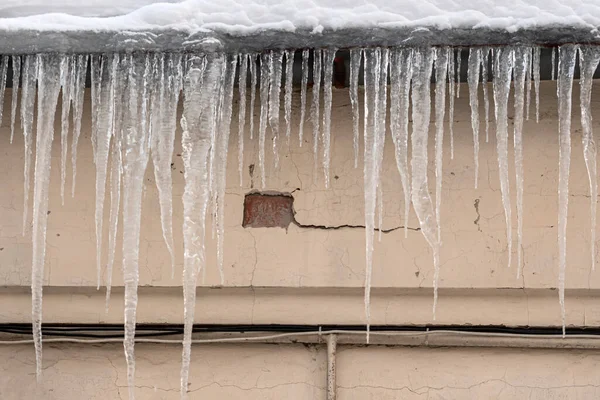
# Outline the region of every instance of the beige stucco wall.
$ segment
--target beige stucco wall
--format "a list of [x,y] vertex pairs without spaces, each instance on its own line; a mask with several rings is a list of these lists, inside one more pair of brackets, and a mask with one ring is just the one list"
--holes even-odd
[[[448,135],[445,140],[440,291],[436,323],[446,324],[560,325],[557,287],[557,176],[558,146],[555,83],[542,83],[540,122],[527,121],[524,130],[525,178],[524,263],[522,276],[516,279],[516,200],[511,148],[511,197],[513,208],[513,266],[507,269],[505,223],[500,194],[492,119],[489,144],[484,141],[483,103],[479,189],[473,189],[473,150],[467,87],[463,87],[455,111],[455,159],[450,160]],[[364,230],[360,228],[318,229],[290,226],[288,230],[241,228],[244,194],[260,185],[256,135],[252,142],[246,137],[244,184],[240,188],[237,169],[237,119],[234,114],[227,180],[225,255],[225,288],[219,288],[215,243],[209,236],[206,280],[199,290],[196,319],[199,323],[363,324]],[[555,370],[545,363],[569,365],[590,372],[598,361],[598,354],[548,351],[363,349],[347,349],[339,352],[340,398],[406,398],[410,395],[485,398],[483,394],[498,390],[501,398],[550,398],[567,393],[557,387],[577,386],[568,395],[591,398],[597,382],[592,374],[558,384]],[[122,271],[118,261],[113,275],[115,289],[109,313],[104,313],[104,290],[96,291],[94,212],[94,172],[89,138],[90,117],[88,100],[79,150],[77,192],[60,206],[59,138],[54,143],[45,276],[44,322],[122,322]],[[272,155],[267,151],[267,190],[293,192],[297,220],[303,225],[363,225],[362,167],[353,167],[351,111],[347,90],[334,90],[332,133],[331,189],[324,189],[321,169],[313,173],[311,124],[307,121],[303,148],[298,147],[297,128],[293,129],[291,151],[282,151],[279,171],[272,166]],[[240,398],[240,393],[265,398],[323,398],[324,350],[256,345],[249,347],[208,347],[194,350],[193,383],[206,398]],[[432,324],[432,254],[420,232],[394,230],[375,243],[371,324]],[[23,141],[20,135],[9,145],[9,101],[5,102],[5,119],[0,130],[0,322],[30,322],[30,231],[21,236],[23,165]],[[183,181],[181,157],[174,157],[174,220],[177,255],[176,278],[171,280],[171,268],[160,225],[158,200],[151,165],[146,176],[141,242],[139,322],[181,323],[183,305],[181,293],[182,251],[181,227]],[[568,231],[567,324],[581,326],[600,324],[599,275],[591,271],[589,248],[589,196],[587,174],[582,156],[578,100],[573,107],[573,153]],[[56,385],[54,398],[77,398],[76,393],[103,391],[118,399],[117,386],[124,385],[122,347],[45,346],[45,363],[57,378],[46,378],[47,385]],[[178,388],[179,347],[138,346],[138,384],[171,389]],[[388,136],[383,169],[385,229],[404,225],[401,185],[394,158],[392,143]],[[10,359],[20,367],[6,371],[7,386],[15,384],[32,391],[24,383],[32,378],[32,347],[0,347],[0,359]],[[105,375],[90,384],[80,368],[84,362]],[[175,398],[176,393],[147,389],[142,398]],[[418,369],[421,381],[404,382],[412,367]],[[224,358],[237,366],[210,366],[207,361]],[[298,127],[299,95],[295,93],[293,126]],[[538,378],[528,375],[526,365],[542,368]],[[269,369],[265,382],[257,381],[260,368]],[[280,372],[292,363],[298,376]],[[430,165],[430,191],[434,193],[433,164]],[[413,212],[407,226],[419,226]],[[87,354],[98,358],[96,364],[86,363]],[[249,164],[256,164],[254,176],[249,176]],[[216,375],[209,378],[201,369],[208,368]],[[365,372],[368,364],[381,372]],[[576,83],[573,98],[579,99]],[[505,368],[516,370],[504,376]]]

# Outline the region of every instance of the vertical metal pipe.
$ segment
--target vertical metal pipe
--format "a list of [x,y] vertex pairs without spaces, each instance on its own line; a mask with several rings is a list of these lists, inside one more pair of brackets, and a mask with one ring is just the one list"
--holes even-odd
[[327,400],[336,400],[336,360],[337,338],[337,334],[328,334],[327,337],[327,360],[328,364],[327,373]]

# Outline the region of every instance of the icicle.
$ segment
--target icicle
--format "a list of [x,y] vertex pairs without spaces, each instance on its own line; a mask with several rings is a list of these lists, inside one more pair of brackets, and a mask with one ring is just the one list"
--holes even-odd
[[494,82],[493,86],[495,107],[497,151],[499,168],[499,174],[502,197],[506,223],[508,254],[508,265],[510,268],[512,257],[512,236],[511,213],[508,171],[508,130],[507,107],[511,81],[514,59],[514,50],[509,48],[499,48],[495,50],[494,71]]
[[409,96],[412,71],[412,49],[393,50],[391,64],[391,91],[390,122],[392,137],[395,147],[395,155],[397,166],[401,179],[404,195],[404,232],[406,238],[408,229],[408,219],[411,197],[410,174],[408,164],[408,146]]
[[377,200],[378,206],[377,204],[378,225],[377,229],[378,233],[378,240],[380,243],[382,239],[383,219],[383,212],[384,214],[383,205],[383,191],[381,181],[378,185],[377,190]]
[[573,45],[564,45],[559,48],[558,75],[558,102],[559,124],[559,173],[558,196],[559,207],[558,224],[559,268],[559,301],[561,308],[563,338],[565,335],[566,319],[564,293],[565,287],[566,255],[566,235],[568,208],[570,158],[571,156],[571,123],[572,89],[573,78],[577,52],[577,46]]
[[240,54],[239,57],[240,65],[238,86],[239,90],[238,131],[238,167],[240,187],[243,187],[243,177],[244,155],[244,139],[245,129],[246,107],[246,93],[247,81],[248,59],[248,54]]
[[528,47],[529,55],[524,55],[525,61],[528,63],[525,67],[525,86],[526,84],[525,93],[525,119],[529,121],[530,107],[531,100],[532,78],[532,67],[531,62],[533,49]]
[[330,163],[330,148],[331,120],[332,98],[333,65],[337,49],[333,48],[323,49],[324,81],[324,99],[323,122],[323,163],[325,182],[325,188],[328,188],[330,179],[329,175]]
[[158,191],[161,214],[161,225],[166,246],[170,256],[172,277],[174,277],[175,264],[172,221],[172,172],[171,168],[176,128],[177,106],[179,101],[180,85],[182,73],[181,66],[181,55],[175,53],[167,55],[160,55],[154,60],[157,76],[153,79],[157,82],[152,99],[152,128],[150,144],[155,180]]
[[74,65],[75,71],[75,80],[73,94],[73,122],[74,126],[71,153],[71,157],[73,173],[72,180],[72,196],[74,196],[75,191],[76,177],[77,147],[79,138],[81,131],[83,108],[85,85],[87,71],[88,59],[88,55],[79,55],[75,57]]
[[523,134],[523,123],[524,105],[524,92],[528,91],[527,84],[527,71],[531,66],[531,51],[529,48],[519,47],[515,49],[514,80],[514,106],[515,110],[514,119],[514,149],[517,201],[517,280],[520,276],[522,267],[522,246],[523,224],[523,144],[522,138]]
[[38,74],[37,56],[32,55],[28,55],[24,57],[23,74],[23,86],[20,111],[21,113],[21,122],[23,127],[24,145],[24,184],[23,235],[25,235],[26,228],[28,224],[29,196],[31,175],[30,171],[33,148],[33,123],[36,94],[36,82]]
[[250,118],[250,140],[254,139],[253,138],[254,132],[254,117],[255,101],[257,86],[257,56],[254,54],[248,56],[249,58],[249,62],[251,81],[251,87],[250,91],[251,95],[250,102],[250,110],[249,114]]
[[185,186],[183,197],[184,213],[183,231],[184,253],[183,289],[184,293],[184,331],[181,376],[181,395],[185,398],[188,387],[188,382],[191,352],[191,342],[195,311],[197,274],[205,267],[205,231],[206,213],[209,197],[208,186],[210,179],[207,174],[208,168],[209,148],[215,144],[212,132],[216,129],[215,106],[218,98],[224,59],[221,54],[209,54],[207,64],[202,58],[192,55],[188,61],[186,79],[184,85],[184,108],[181,123],[183,131],[182,140]]
[[72,71],[72,57],[68,56],[63,56],[61,62],[61,77],[60,75],[62,90],[61,121],[61,202],[64,206],[64,194],[66,175],[66,167],[68,144],[69,120],[69,116],[71,105],[71,87],[72,89],[71,81],[73,76]]
[[270,53],[269,61],[270,65],[270,81],[269,108],[269,123],[273,136],[272,143],[275,167],[277,170],[279,163],[279,153],[278,148],[279,128],[280,106],[280,98],[284,51],[274,51]]
[[539,97],[540,79],[540,51],[541,51],[539,47],[535,47],[533,54],[533,61],[532,59],[533,67],[534,89],[535,90],[536,118],[536,122],[539,122],[539,107],[540,107],[539,103],[540,101]]
[[377,159],[377,195],[379,203],[378,206],[379,211],[378,215],[379,219],[378,224],[378,240],[381,241],[382,233],[384,208],[383,204],[383,193],[382,182],[380,178],[382,174],[386,127],[387,97],[388,74],[390,54],[390,50],[386,48],[381,48],[381,71],[379,79],[380,86],[378,96],[378,106],[376,109],[377,113],[375,117],[375,127],[377,138],[376,154],[378,154]]
[[[91,90],[92,110],[99,110],[101,98],[103,71],[104,63],[102,63],[102,55],[90,55],[91,73]],[[96,163],[96,152],[98,129],[98,116],[96,112],[92,112],[92,127],[91,136],[92,148],[94,163]]]
[[305,116],[306,110],[306,103],[307,91],[309,68],[308,64],[309,60],[309,50],[305,48],[302,52],[302,67],[301,90],[301,107],[300,112],[299,135],[299,147],[302,147],[303,143],[304,125]]
[[597,201],[598,193],[597,175],[596,146],[593,135],[591,108],[591,96],[593,76],[600,61],[600,50],[595,46],[587,46],[579,48],[580,67],[581,73],[580,85],[581,121],[583,133],[582,139],[583,145],[583,153],[589,179],[590,189],[590,210],[591,232],[590,240],[591,246],[591,256],[592,270],[595,270],[595,256]]
[[313,128],[313,157],[314,161],[313,180],[314,182],[316,179],[316,174],[318,155],[319,132],[320,124],[320,99],[322,63],[322,51],[316,48],[313,52],[313,76],[312,99],[310,113],[310,117]]
[[488,73],[489,59],[489,48],[484,48],[482,51],[482,61],[481,65],[482,69],[482,82],[484,102],[485,123],[485,127],[486,143],[490,142],[489,141],[489,104],[488,83],[489,71]]
[[[98,97],[97,108],[94,110],[96,125],[93,129],[96,133],[96,148],[95,152],[96,166],[96,191],[95,214],[96,238],[97,278],[97,290],[100,286],[102,269],[101,258],[103,227],[103,215],[106,185],[107,168],[110,145],[110,141],[113,134],[113,123],[115,103],[114,100],[114,93],[115,78],[118,61],[118,56],[114,55],[102,56],[101,64],[92,74],[94,81],[98,87],[96,93]],[[100,73],[100,76],[94,76],[94,73]]]
[[137,293],[139,277],[139,252],[140,230],[144,176],[148,161],[149,137],[146,104],[149,95],[148,88],[151,77],[150,59],[148,55],[133,56],[131,54],[126,56],[125,64],[127,73],[127,87],[124,94],[123,139],[123,236],[122,244],[123,258],[123,279],[125,288],[124,299],[124,312],[125,328],[124,347],[127,364],[127,377],[130,399],[134,398],[135,385],[134,387],[135,364],[134,351],[137,303],[138,297]]
[[434,271],[433,287],[434,287],[433,317],[435,320],[436,314],[439,273],[439,262],[440,244],[438,238],[438,229],[430,196],[427,176],[428,156],[427,146],[431,107],[430,100],[430,83],[433,59],[433,50],[429,48],[414,50],[413,55],[412,106],[413,129],[411,138],[412,150],[411,166],[412,170],[412,202],[419,221],[422,233],[433,251]]
[[359,74],[362,54],[363,50],[361,49],[350,49],[350,96],[353,118],[353,138],[354,160],[354,167],[358,168],[359,139],[359,113],[358,90]]
[[48,216],[48,198],[51,163],[51,152],[54,133],[54,118],[60,86],[60,57],[53,55],[38,55],[38,69],[39,85],[36,144],[35,169],[33,207],[33,220],[32,243],[33,243],[31,288],[32,294],[32,320],[36,359],[36,374],[39,382],[42,372],[42,334],[41,330],[42,314],[42,289],[45,258],[46,236],[46,231]]
[[468,65],[468,77],[469,95],[471,111],[471,122],[473,133],[474,155],[474,172],[475,182],[474,186],[476,190],[478,186],[479,162],[479,113],[478,90],[481,61],[481,49],[477,48],[471,48],[469,52]]
[[13,80],[12,87],[11,110],[11,130],[10,143],[12,144],[14,136],[16,116],[17,112],[18,96],[20,83],[21,69],[21,56],[12,56],[12,66]]
[[377,191],[379,180],[379,158],[384,156],[378,150],[380,137],[377,128],[379,114],[381,77],[381,48],[365,50],[365,66],[364,117],[365,121],[364,128],[364,185],[365,207],[366,262],[365,285],[365,314],[367,329],[367,342],[369,341],[370,321],[370,297],[375,221],[375,213],[377,197]]
[[459,47],[456,53],[457,55],[457,59],[456,66],[457,70],[456,75],[456,98],[460,98],[460,92],[461,74],[462,54],[462,48]]
[[2,63],[0,67],[0,125],[1,125],[3,118],[4,101],[6,85],[9,56],[5,55],[2,58]]
[[551,48],[551,80],[555,80],[556,63],[555,50],[556,52],[555,48]]
[[450,147],[450,153],[451,159],[454,159],[454,135],[453,131],[454,119],[455,97],[455,87],[454,83],[455,79],[455,51],[451,49],[451,55],[449,59],[448,66],[448,72],[449,94],[449,125]]
[[[223,101],[223,106],[218,122],[218,128],[216,142],[218,157],[215,171],[216,179],[216,189],[217,197],[216,201],[217,209],[216,218],[217,226],[217,262],[221,285],[224,285],[225,281],[223,266],[224,233],[225,205],[226,175],[228,148],[232,110],[232,102],[237,63],[235,57],[228,56],[225,67],[223,87],[221,94]],[[281,80],[281,74],[279,73],[279,83]],[[277,105],[277,118],[279,108]],[[279,92],[276,96],[279,97]]]
[[293,76],[294,56],[295,52],[293,50],[285,52],[286,65],[285,80],[285,96],[284,105],[285,115],[284,115],[286,127],[286,138],[288,149],[290,144],[291,130],[291,117],[293,81]]
[[[443,143],[444,125],[446,90],[446,81],[448,65],[448,60],[451,54],[450,48],[441,48],[436,51],[435,72],[435,79],[436,83],[435,90],[435,121],[436,125],[435,148],[436,189],[435,206],[435,211],[437,226],[438,241],[441,245],[441,205],[442,191]],[[471,69],[471,64],[468,68]]]
[[270,71],[269,54],[262,54],[260,62],[260,109],[259,134],[259,165],[261,172],[261,188],[264,189],[266,185],[265,152],[266,131],[268,114],[268,100],[270,89],[269,85],[270,83]]

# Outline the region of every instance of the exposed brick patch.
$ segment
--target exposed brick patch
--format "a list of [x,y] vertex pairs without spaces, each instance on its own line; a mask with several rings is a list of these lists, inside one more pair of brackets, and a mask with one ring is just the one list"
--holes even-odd
[[245,196],[244,205],[244,210],[242,226],[255,228],[262,227],[276,227],[287,228],[294,220],[293,197],[289,194],[262,192],[260,193],[250,193]]

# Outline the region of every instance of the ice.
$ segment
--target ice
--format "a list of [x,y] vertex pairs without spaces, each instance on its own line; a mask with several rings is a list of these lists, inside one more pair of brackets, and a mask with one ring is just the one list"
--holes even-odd
[[363,49],[350,49],[350,96],[353,119],[353,139],[354,161],[354,168],[358,168],[359,144],[359,112],[358,89],[359,75]]
[[29,224],[28,217],[31,168],[31,161],[33,150],[33,123],[36,93],[36,83],[38,76],[38,58],[33,55],[24,56],[22,94],[20,111],[21,113],[21,121],[23,129],[24,143],[24,193],[23,216],[23,235],[25,235],[26,229]]
[[215,144],[212,132],[216,129],[216,105],[220,90],[221,77],[225,60],[221,53],[208,54],[207,60],[191,54],[187,62],[187,72],[184,85],[184,108],[181,123],[183,131],[182,140],[185,186],[183,197],[184,212],[183,219],[184,261],[183,281],[184,303],[184,331],[181,374],[181,393],[184,398],[187,392],[191,352],[191,342],[195,311],[197,277],[199,272],[205,268],[205,230],[206,214],[209,198],[209,178],[208,174],[209,150]]
[[[103,70],[102,55],[94,54],[90,56],[91,84],[91,109],[95,111],[100,109],[100,95],[101,97]],[[97,142],[98,120],[98,116],[96,112],[92,112],[91,115],[92,124],[91,137],[92,150],[94,162],[96,164],[96,150]]]
[[411,165],[412,169],[412,203],[421,227],[421,232],[432,249],[434,268],[433,287],[434,291],[433,310],[433,317],[435,321],[438,292],[440,245],[438,238],[438,228],[429,191],[427,172],[428,162],[428,139],[431,107],[430,98],[430,83],[434,54],[431,48],[413,50],[412,109],[412,117],[413,121],[411,141],[412,151]]
[[280,106],[280,98],[283,64],[284,51],[274,51],[270,53],[269,62],[271,63],[269,67],[270,71],[269,112],[269,125],[273,134],[272,144],[275,168],[277,171],[279,164],[279,152],[278,148],[279,132]]
[[253,54],[249,54],[249,62],[251,81],[251,86],[250,91],[251,95],[250,100],[250,108],[249,112],[250,120],[250,138],[252,141],[254,134],[254,119],[255,101],[257,86],[257,55]]
[[313,158],[314,162],[313,179],[313,183],[316,179],[316,173],[318,161],[318,149],[320,125],[320,100],[322,64],[322,51],[317,49],[313,50],[313,76],[312,101],[310,111],[310,118],[313,128]]
[[514,56],[515,60],[513,73],[514,77],[514,156],[516,182],[517,202],[516,206],[517,214],[517,278],[521,277],[522,261],[523,211],[524,172],[523,165],[523,125],[524,107],[527,108],[524,104],[524,95],[529,91],[527,80],[528,71],[531,67],[531,49],[526,47],[516,47]]
[[[32,259],[31,285],[32,297],[32,320],[36,359],[36,374],[39,382],[42,372],[42,334],[41,330],[42,314],[42,290],[44,271],[46,239],[46,230],[48,218],[48,199],[51,163],[51,152],[54,133],[54,119],[60,88],[60,71],[61,57],[56,55],[39,55],[37,64],[39,81],[35,165],[34,190],[33,200]],[[28,60],[32,56],[27,56]]]
[[[223,73],[223,86],[221,89],[222,107],[218,119],[218,125],[216,135],[216,161],[214,170],[216,187],[216,205],[217,209],[216,214],[217,236],[217,265],[220,277],[221,286],[225,284],[223,264],[225,205],[226,175],[228,149],[232,111],[232,103],[235,77],[236,73],[237,61],[234,56],[230,55],[226,57],[225,70]],[[277,81],[277,74],[281,82],[281,72],[275,74],[275,82],[270,83],[273,87]],[[276,61],[275,69],[277,69],[277,64],[281,65],[280,60]],[[282,55],[278,54],[274,55],[279,59]],[[278,119],[278,112],[279,108],[277,105],[276,110]],[[279,98],[279,92],[276,97]]]
[[489,63],[489,55],[490,49],[485,46],[482,50],[481,68],[483,93],[484,102],[485,124],[485,131],[486,143],[490,142],[489,141],[489,95],[488,91]]
[[18,97],[20,83],[21,69],[21,56],[12,56],[12,63],[13,83],[12,87],[11,110],[11,130],[10,143],[12,144],[14,136],[15,129],[15,125],[17,113]]
[[61,187],[60,185],[61,201],[62,205],[64,205],[64,197],[66,174],[66,168],[68,144],[69,122],[69,116],[71,107],[72,87],[72,81],[73,77],[72,70],[72,66],[73,58],[70,56],[64,56],[61,61],[61,73],[60,77],[62,89],[61,123]]
[[565,282],[566,260],[566,235],[569,193],[569,176],[571,152],[571,122],[572,90],[573,78],[577,52],[577,46],[573,45],[564,45],[559,48],[558,73],[558,105],[559,127],[559,167],[558,190],[558,236],[559,258],[559,301],[561,309],[563,337],[565,335],[565,329],[566,325],[565,316],[565,302],[564,298]]
[[[240,68],[239,71],[239,82],[238,86],[239,92],[239,101],[238,124],[238,167],[240,187],[243,186],[244,147],[245,124],[246,116],[246,93],[247,83],[248,61],[248,55],[244,53],[239,55]],[[254,112],[251,108],[250,113]]]
[[556,50],[555,48],[551,48],[551,80],[555,80],[556,62],[556,55],[555,57]]
[[83,108],[85,85],[88,61],[88,55],[75,55],[74,67],[75,79],[73,94],[73,134],[71,151],[72,177],[72,197],[75,193],[76,177],[77,149],[79,137],[81,132]]
[[508,265],[510,268],[512,257],[512,229],[508,169],[508,118],[507,113],[508,103],[514,59],[514,50],[511,48],[497,48],[494,52],[494,76],[493,91],[495,105],[497,153],[499,169],[499,174],[502,198],[506,223]]
[[299,135],[299,147],[302,147],[303,143],[304,128],[304,124],[306,111],[306,103],[307,91],[309,68],[308,64],[309,60],[309,54],[310,54],[308,49],[304,49],[302,52],[302,61],[301,94],[301,105],[300,112]]
[[475,181],[474,186],[476,190],[478,186],[479,160],[479,113],[478,90],[480,71],[481,61],[482,57],[480,48],[471,48],[469,52],[468,65],[468,76],[469,96],[471,111],[471,122],[473,133],[474,157],[474,177]]
[[456,98],[460,98],[461,76],[462,52],[462,48],[459,47],[456,52],[457,59],[456,66]]
[[525,57],[524,61],[528,62],[527,63],[525,71],[525,86],[526,84],[525,93],[525,119],[529,121],[530,109],[531,98],[532,80],[532,66],[531,64],[533,48],[527,48],[530,53],[529,55]]
[[378,102],[377,113],[375,123],[376,134],[378,139],[376,151],[378,155],[377,160],[378,179],[377,186],[378,210],[378,240],[381,241],[382,235],[384,209],[382,180],[381,179],[383,165],[383,159],[386,131],[387,94],[388,76],[390,54],[390,50],[386,48],[381,48],[381,71],[379,79],[380,85],[378,97]]
[[382,50],[378,48],[364,50],[365,68],[364,115],[364,182],[366,253],[365,290],[364,297],[367,332],[367,342],[369,341],[370,321],[370,295],[374,243],[375,213],[379,180],[379,172],[380,160],[383,156],[383,152],[379,151],[382,130],[378,130],[378,119],[380,114],[381,90]]
[[127,83],[124,91],[123,136],[123,210],[122,214],[123,222],[123,238],[122,242],[123,260],[123,279],[125,290],[124,319],[125,330],[124,347],[127,364],[127,378],[130,399],[134,398],[134,382],[135,366],[134,349],[137,303],[138,297],[137,292],[139,277],[139,252],[142,194],[144,183],[144,176],[148,161],[149,135],[147,116],[145,104],[147,99],[149,82],[151,78],[150,60],[148,55],[129,55],[124,56]]
[[435,209],[437,228],[437,241],[441,244],[441,213],[442,183],[443,177],[442,173],[444,124],[446,92],[446,81],[448,69],[448,60],[452,54],[450,48],[440,48],[436,50],[435,69],[435,123],[436,127],[435,142],[435,160],[436,182]]
[[92,127],[96,137],[95,142],[96,189],[95,208],[96,243],[97,278],[97,288],[99,289],[101,282],[102,258],[103,215],[106,184],[107,169],[110,146],[110,142],[113,134],[113,124],[115,104],[114,100],[115,94],[115,77],[117,73],[118,55],[103,55],[97,62],[101,64],[96,68],[92,68],[92,78],[97,86],[95,93],[97,97],[94,112],[96,125]]
[[286,127],[286,139],[289,150],[290,143],[291,131],[291,117],[292,103],[293,81],[293,77],[294,57],[295,53],[292,49],[285,52],[286,65],[285,80],[284,109],[285,113],[284,116]]
[[153,61],[155,78],[154,79],[155,85],[152,98],[151,113],[152,129],[150,139],[150,145],[156,185],[158,191],[161,214],[161,223],[163,235],[170,257],[172,277],[174,276],[175,258],[174,252],[172,218],[173,213],[172,206],[172,171],[171,167],[177,120],[177,109],[181,88],[180,84],[182,75],[181,54],[175,53],[156,55]]
[[10,57],[5,54],[2,58],[2,62],[0,66],[0,125],[1,125],[3,118],[4,101],[5,95],[7,76],[8,65]]
[[541,51],[540,47],[534,47],[533,57],[532,61],[533,65],[533,74],[535,95],[536,113],[536,122],[539,122],[539,106],[540,98],[539,100],[540,78],[540,51]]
[[335,55],[337,50],[333,48],[323,49],[323,61],[324,71],[323,84],[324,98],[323,121],[323,130],[322,134],[323,140],[323,164],[325,183],[325,188],[328,188],[330,180],[329,173],[330,166],[331,120],[332,98],[333,67]]
[[595,260],[596,252],[595,248],[596,236],[596,224],[598,188],[597,179],[597,163],[596,156],[597,150],[593,135],[591,108],[591,95],[593,80],[593,76],[600,61],[600,50],[595,46],[584,46],[579,48],[580,72],[580,93],[582,136],[583,148],[583,154],[589,178],[590,192],[590,217],[591,233],[590,237],[591,253],[591,264],[592,270],[595,270]]
[[267,53],[260,55],[260,109],[259,132],[259,166],[261,173],[261,188],[264,189],[266,185],[265,154],[265,146],[268,111],[268,102],[270,87],[270,65],[269,61],[270,55]]
[[450,147],[450,153],[451,159],[454,159],[454,133],[453,129],[454,123],[455,93],[455,87],[454,83],[455,79],[455,51],[451,49],[451,54],[448,63],[448,75],[449,97],[449,125]]

